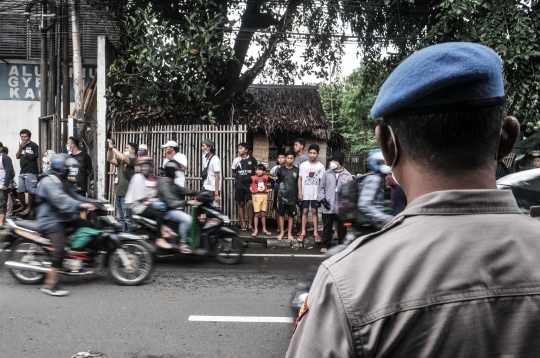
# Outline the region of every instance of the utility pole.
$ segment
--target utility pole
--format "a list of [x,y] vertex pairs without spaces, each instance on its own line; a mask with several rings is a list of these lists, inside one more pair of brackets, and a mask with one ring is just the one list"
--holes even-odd
[[[61,119],[62,107],[61,109],[62,81],[62,27],[63,21],[57,21],[56,30],[56,97],[55,106],[56,120],[55,127],[56,133],[59,143],[58,148],[56,148],[57,152],[60,152],[60,149],[63,148],[65,141],[62,140],[61,132],[62,124]],[[58,11],[58,18],[62,19],[63,11],[62,0],[60,0]]]
[[47,11],[47,5],[45,1],[42,2],[41,31],[41,50],[40,73],[41,86],[40,91],[40,100],[41,108],[40,113],[41,117],[47,116],[47,98],[48,82],[47,59],[47,20],[45,16]]
[[79,23],[78,0],[74,0],[71,13],[72,23],[72,34],[73,56],[73,84],[75,104],[75,114],[77,120],[81,120],[84,118],[83,105],[83,96],[82,91],[83,87],[82,68],[81,51],[80,46]]
[[[70,91],[69,68],[69,34],[68,36],[69,28],[69,22],[68,17],[69,13],[68,4],[67,0],[65,0],[61,3],[62,9],[62,29],[63,27],[62,36],[63,37],[62,44],[63,57],[62,82],[62,93],[63,101],[62,105],[63,109],[63,114],[62,118],[67,119],[70,114]],[[62,131],[63,135],[62,139],[62,143],[66,143],[68,138],[67,136],[68,128],[68,122],[63,122]]]

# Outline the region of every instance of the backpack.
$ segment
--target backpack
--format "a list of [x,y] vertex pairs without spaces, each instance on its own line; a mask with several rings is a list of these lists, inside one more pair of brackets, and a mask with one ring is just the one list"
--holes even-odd
[[368,176],[374,173],[367,173],[358,178],[350,180],[342,186],[338,194],[338,219],[346,226],[359,227],[372,223],[369,219],[358,207],[359,196],[361,192],[364,179]]

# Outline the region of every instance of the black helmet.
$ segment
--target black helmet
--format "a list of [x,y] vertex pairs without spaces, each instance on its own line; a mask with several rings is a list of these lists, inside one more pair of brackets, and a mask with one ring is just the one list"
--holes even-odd
[[176,161],[172,160],[174,161],[169,161],[165,164],[164,168],[165,176],[171,178],[175,178],[176,174],[176,172],[180,169],[180,165]]

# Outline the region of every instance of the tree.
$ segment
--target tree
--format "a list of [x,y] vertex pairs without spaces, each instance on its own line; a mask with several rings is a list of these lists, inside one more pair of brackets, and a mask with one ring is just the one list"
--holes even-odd
[[344,80],[339,80],[329,84],[319,86],[323,108],[330,122],[333,118],[334,129],[346,139],[353,152],[365,154],[378,147],[374,134],[374,130],[379,121],[371,117],[370,112],[376,98],[378,90],[388,74],[387,69],[391,67],[386,64],[387,60],[373,62],[365,61]]
[[[176,41],[167,48],[169,57],[178,55],[184,61],[162,76],[159,72],[148,74],[143,80],[153,82],[161,89],[169,85],[169,90],[179,95],[173,98],[159,95],[149,87],[139,102],[147,106],[167,108],[180,104],[199,111],[209,119],[230,117],[232,105],[258,76],[265,75],[277,83],[290,84],[297,77],[307,74],[315,74],[322,78],[328,78],[330,66],[339,74],[339,62],[345,43],[355,41],[365,62],[384,66],[384,73],[388,73],[403,59],[414,51],[431,44],[453,41],[468,41],[482,43],[492,48],[501,55],[510,114],[515,114],[525,123],[537,120],[540,110],[538,95],[540,88],[540,27],[539,0],[373,0],[357,1],[335,0],[210,0],[90,0],[115,21],[122,38],[121,55],[129,63],[132,56],[139,61],[138,69],[142,66],[159,67],[169,62],[160,62],[151,56],[146,60],[146,52],[157,43],[143,38],[151,35],[162,47],[172,35]],[[126,80],[125,87],[111,92],[120,95],[112,101],[122,106],[130,102],[129,91],[139,85]],[[370,83],[378,80],[378,74],[370,75],[368,65],[363,80]],[[261,46],[257,58],[248,57],[248,50],[254,46]],[[301,63],[293,62],[293,53],[301,48],[303,59]],[[145,26],[135,31],[129,23],[132,17]],[[189,84],[182,85],[185,77],[175,75],[195,72]],[[128,64],[124,72],[131,78],[140,80]],[[381,56],[390,47],[397,53],[387,60]],[[190,43],[189,50],[179,45],[187,39]],[[204,33],[208,35],[204,42],[197,42]],[[163,24],[167,24],[168,32],[158,29]],[[145,23],[144,13],[154,21]],[[163,48],[159,47],[153,50],[160,54]],[[130,41],[138,43],[139,47],[131,46]],[[200,60],[188,56],[202,56]]]

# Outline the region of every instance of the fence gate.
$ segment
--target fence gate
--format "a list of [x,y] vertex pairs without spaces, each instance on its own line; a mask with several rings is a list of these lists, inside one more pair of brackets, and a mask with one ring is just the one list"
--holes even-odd
[[[196,191],[201,189],[202,156],[201,147],[203,139],[211,139],[215,143],[216,155],[220,158],[222,165],[221,207],[224,213],[230,217],[233,222],[238,220],[237,210],[234,198],[234,179],[231,168],[232,163],[237,154],[237,143],[246,142],[247,127],[243,125],[166,125],[161,126],[143,127],[136,131],[124,131],[112,132],[112,138],[116,141],[116,146],[121,152],[128,142],[147,145],[149,154],[156,161],[156,167],[160,167],[165,158],[164,151],[160,146],[171,140],[176,141],[179,145],[181,153],[186,155],[188,162],[186,173],[186,187]],[[114,183],[115,166],[109,165],[109,183]],[[113,185],[109,185],[108,191],[110,200],[114,203]]]

